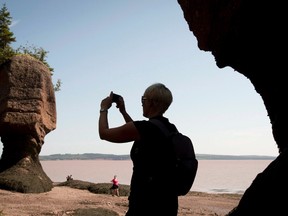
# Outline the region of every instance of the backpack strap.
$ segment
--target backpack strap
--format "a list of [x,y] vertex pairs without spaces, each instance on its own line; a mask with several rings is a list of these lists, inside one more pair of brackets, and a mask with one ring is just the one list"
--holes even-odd
[[159,128],[160,128],[162,132],[163,132],[166,137],[168,137],[171,133],[168,129],[163,122],[158,119],[149,119],[149,121],[155,125]]

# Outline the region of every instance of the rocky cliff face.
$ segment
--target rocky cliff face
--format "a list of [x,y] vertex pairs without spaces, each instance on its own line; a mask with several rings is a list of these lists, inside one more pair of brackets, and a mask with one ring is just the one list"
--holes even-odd
[[262,98],[271,122],[273,135],[280,153],[278,157],[255,179],[244,195],[238,206],[230,215],[287,215],[288,213],[282,198],[286,196],[288,192],[288,176],[286,173],[288,169],[288,104],[286,101],[288,91],[286,81],[286,72],[285,48],[287,45],[287,32],[285,28],[288,15],[285,2],[273,2],[265,0],[177,0],[183,11],[184,17],[188,24],[189,28],[197,38],[199,50],[210,51],[215,58],[215,62],[219,68],[230,66],[237,72],[242,74],[248,78],[254,86],[256,91]]
[[56,128],[56,110],[54,90],[51,78],[50,70],[41,62],[28,55],[19,55],[12,58],[11,60],[0,66],[0,135],[3,146],[3,150],[0,162],[0,188],[22,192],[43,192],[51,190],[52,186],[52,182],[44,172],[39,161],[39,154],[44,143],[45,135]]

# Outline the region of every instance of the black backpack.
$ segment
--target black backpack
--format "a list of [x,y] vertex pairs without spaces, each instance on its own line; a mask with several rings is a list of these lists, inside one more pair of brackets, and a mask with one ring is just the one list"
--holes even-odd
[[190,138],[177,131],[175,132],[169,132],[165,125],[159,120],[155,119],[150,119],[150,123],[151,122],[160,128],[165,135],[171,142],[175,150],[175,157],[176,175],[176,179],[177,195],[179,196],[186,195],[190,190],[192,186],[197,172],[198,166],[198,161],[196,158],[192,142]]

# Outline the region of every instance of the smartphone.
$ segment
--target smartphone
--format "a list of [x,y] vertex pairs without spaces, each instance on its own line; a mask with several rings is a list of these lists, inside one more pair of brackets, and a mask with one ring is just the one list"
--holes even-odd
[[117,103],[119,99],[121,96],[117,94],[115,94],[113,93],[112,101],[116,103]]

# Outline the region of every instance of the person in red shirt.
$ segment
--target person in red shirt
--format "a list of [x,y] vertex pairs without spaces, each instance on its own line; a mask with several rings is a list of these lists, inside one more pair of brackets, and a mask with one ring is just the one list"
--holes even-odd
[[115,177],[111,180],[112,184],[111,189],[110,187],[112,194],[112,196],[117,195],[119,198],[119,182],[116,175],[113,176]]

